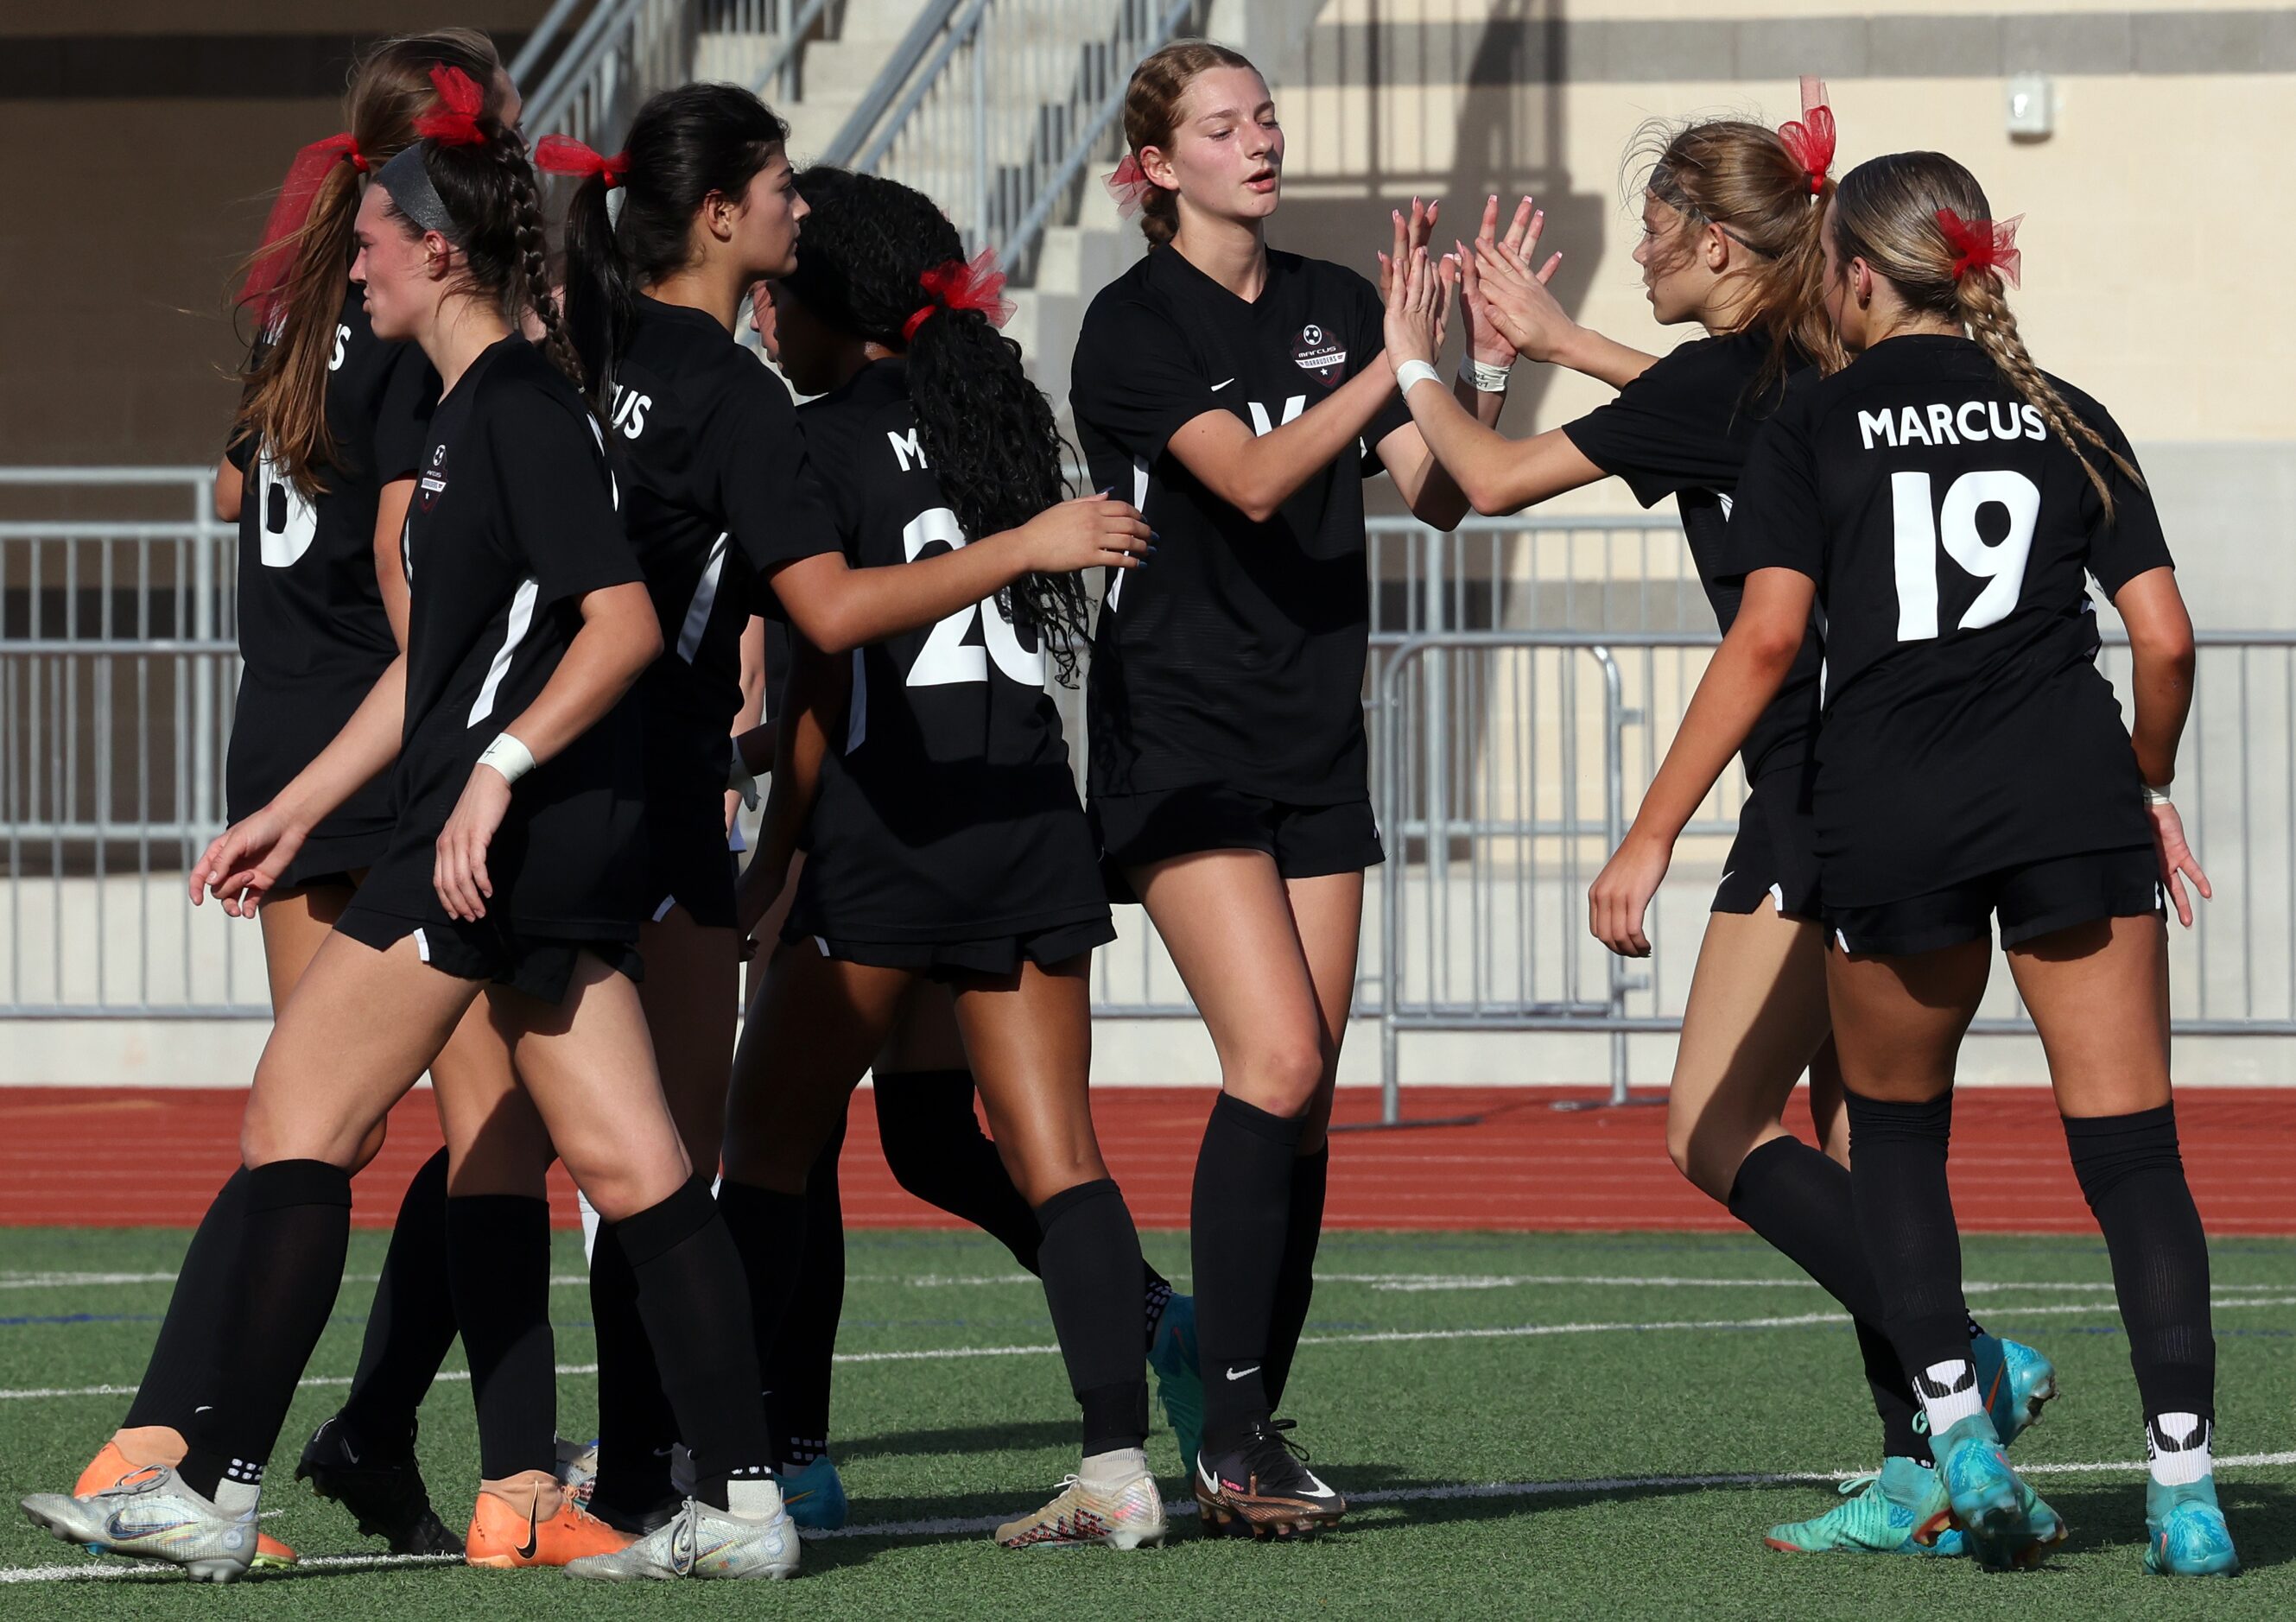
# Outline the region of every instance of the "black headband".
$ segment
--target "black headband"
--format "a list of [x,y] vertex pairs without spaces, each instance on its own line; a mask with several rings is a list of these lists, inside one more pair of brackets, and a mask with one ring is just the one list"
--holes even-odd
[[430,176],[424,158],[424,144],[419,142],[402,150],[384,164],[375,176],[375,183],[387,192],[402,214],[427,232],[436,232],[458,247],[463,245],[463,233],[453,218]]

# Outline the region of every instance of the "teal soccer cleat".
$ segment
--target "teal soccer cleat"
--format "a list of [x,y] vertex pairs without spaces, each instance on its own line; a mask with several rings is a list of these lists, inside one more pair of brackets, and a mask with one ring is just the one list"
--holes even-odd
[[1147,1360],[1157,1377],[1159,1400],[1178,1441],[1184,1467],[1192,1471],[1201,1448],[1203,1417],[1203,1389],[1198,1366],[1198,1348],[1193,1297],[1174,1293],[1165,1305]]
[[2212,1476],[2195,1483],[2170,1487],[2148,1479],[2146,1503],[2148,1540],[2144,1559],[2144,1570],[2156,1576],[2228,1577],[2239,1574],[2240,1563],[2217,1500]]
[[791,1520],[802,1530],[835,1531],[847,1523],[849,1510],[847,1495],[833,1461],[825,1454],[811,1461],[800,1470],[782,1478],[783,1501]]
[[1980,1413],[1961,1421],[1936,1441],[1939,1474],[1950,1503],[1943,1518],[1933,1518],[1929,1529],[1940,1531],[1946,1520],[1964,1533],[1968,1552],[1986,1567],[2000,1569],[2038,1564],[2049,1546],[2065,1539],[2065,1523],[2012,1470],[1988,1417]]
[[1949,1520],[1949,1501],[1935,1469],[1909,1457],[1890,1457],[1878,1473],[1852,1478],[1839,1484],[1845,1501],[1814,1519],[1773,1527],[1765,1540],[1769,1548],[1792,1553],[1887,1553],[1956,1557],[1965,1552],[1962,1533],[1948,1527],[1931,1543],[1921,1542],[1921,1535],[1944,1517]]
[[2041,1407],[2058,1394],[2056,1372],[2051,1362],[2035,1348],[1984,1332],[1971,1339],[1970,1352],[1997,1438],[2003,1446],[2011,1446],[2022,1432],[2038,1420]]

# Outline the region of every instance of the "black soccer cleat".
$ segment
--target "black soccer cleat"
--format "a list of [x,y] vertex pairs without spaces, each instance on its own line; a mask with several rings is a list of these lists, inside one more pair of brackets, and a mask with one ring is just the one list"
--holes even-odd
[[388,1459],[375,1456],[337,1415],[321,1424],[303,1450],[294,1475],[321,1496],[337,1503],[353,1516],[362,1535],[384,1538],[393,1552],[404,1555],[464,1557],[464,1542],[435,1514],[412,1448],[411,1434],[405,1456]]
[[1285,1539],[1311,1536],[1338,1524],[1347,1510],[1344,1497],[1306,1468],[1307,1452],[1284,1435],[1295,1426],[1293,1420],[1275,1420],[1257,1426],[1241,1446],[1217,1452],[1208,1446],[1199,1453],[1194,1466],[1194,1493],[1207,1535]]

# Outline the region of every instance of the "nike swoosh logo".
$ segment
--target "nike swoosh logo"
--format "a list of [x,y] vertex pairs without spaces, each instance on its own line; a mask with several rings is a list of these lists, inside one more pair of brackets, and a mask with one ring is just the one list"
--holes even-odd
[[1226,1372],[1226,1379],[1232,1382],[1259,1372],[1262,1366],[1256,1364],[1239,1370],[1230,1370]]
[[142,1524],[125,1520],[120,1512],[115,1511],[107,1520],[107,1530],[115,1540],[128,1540],[139,1537],[158,1535],[191,1524],[190,1519],[186,1517],[169,1521]]
[[519,1558],[531,1560],[536,1556],[538,1547],[538,1523],[529,1515],[529,1535],[523,1546],[517,1551]]
[[1726,882],[1734,875],[1734,870],[1731,870],[1724,873],[1721,877],[1720,882]]
[[1336,1496],[1332,1490],[1319,1482],[1314,1490],[1301,1489],[1300,1495],[1312,1498],[1327,1499]]
[[1236,381],[1234,377],[1231,378],[1223,381],[1210,386],[1210,391],[1218,392],[1226,389]]

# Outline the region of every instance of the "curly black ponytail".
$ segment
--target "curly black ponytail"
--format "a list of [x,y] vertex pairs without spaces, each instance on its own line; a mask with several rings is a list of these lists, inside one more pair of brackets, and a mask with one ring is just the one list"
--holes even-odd
[[582,180],[570,201],[564,234],[566,317],[597,403],[603,406],[614,368],[627,346],[640,291],[688,265],[693,217],[711,194],[739,200],[786,143],[789,127],[751,92],[730,84],[694,83],[656,94],[637,111],[627,139],[624,200],[617,219],[608,213],[609,177],[594,173]]
[[[959,234],[930,197],[888,179],[818,166],[800,174],[798,186],[810,208],[799,244],[798,265],[784,284],[831,326],[907,355],[909,389],[921,444],[964,532],[973,538],[1016,528],[1067,497],[1063,446],[1050,401],[1024,375],[1020,348],[978,310],[948,308],[924,290],[925,274],[964,257]],[[1088,604],[1080,576],[1030,574],[999,598],[1008,620],[1032,634],[1052,656],[1061,683],[1075,685],[1078,651],[1089,638]],[[931,312],[911,329],[911,318],[927,308]]]

